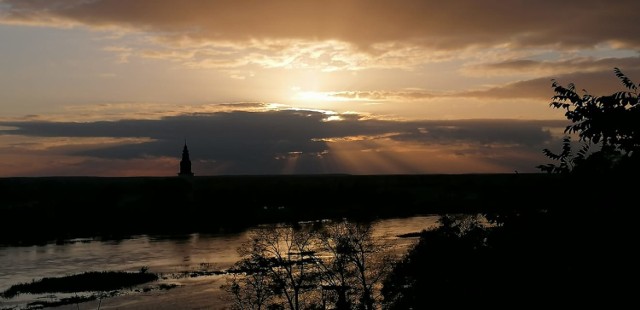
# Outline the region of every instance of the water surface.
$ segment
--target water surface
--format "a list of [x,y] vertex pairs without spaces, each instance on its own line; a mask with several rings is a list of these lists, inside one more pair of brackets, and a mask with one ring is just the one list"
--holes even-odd
[[[139,235],[120,240],[74,239],[60,244],[53,243],[44,245],[22,247],[0,247],[0,291],[4,291],[14,284],[29,282],[46,277],[57,277],[89,271],[135,271],[147,266],[150,272],[173,275],[187,271],[204,270],[223,270],[229,268],[240,258],[236,250],[246,240],[250,230],[239,233],[173,235],[165,236]],[[415,216],[406,218],[381,219],[373,223],[375,237],[389,241],[395,246],[398,254],[404,253],[416,240],[412,238],[398,238],[397,235],[418,231],[436,226],[438,216]],[[214,279],[215,285],[197,286],[197,280],[188,278],[174,278],[167,280],[181,286],[181,291],[186,293],[189,288],[202,290],[219,291],[220,279]],[[47,297],[26,294],[10,299],[0,299],[0,309],[9,308],[23,309],[28,302]],[[133,304],[118,306],[122,308],[142,308],[143,299],[137,298]],[[100,309],[108,309],[110,304],[106,303]],[[199,302],[208,302],[206,298]],[[193,297],[188,300],[199,300]]]

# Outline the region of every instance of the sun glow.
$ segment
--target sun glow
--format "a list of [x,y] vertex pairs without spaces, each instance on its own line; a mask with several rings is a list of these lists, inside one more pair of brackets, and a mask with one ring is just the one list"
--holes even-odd
[[293,98],[295,100],[299,100],[307,102],[329,102],[348,101],[343,98],[338,97],[334,96],[329,92],[305,91],[298,91]]

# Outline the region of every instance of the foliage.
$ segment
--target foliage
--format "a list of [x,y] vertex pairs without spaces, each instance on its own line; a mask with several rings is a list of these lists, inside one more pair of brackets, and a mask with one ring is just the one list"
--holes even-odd
[[390,269],[391,264],[390,257],[385,251],[388,247],[373,238],[370,225],[342,221],[335,223],[326,223],[319,227],[312,225],[297,226],[283,225],[264,227],[252,233],[249,241],[241,246],[238,251],[243,258],[235,264],[235,274],[222,288],[228,292],[234,309],[313,309],[321,305],[323,309],[328,305],[337,309],[374,309],[375,304],[379,302],[380,296],[376,295],[382,280]]
[[442,216],[440,228],[422,232],[418,243],[393,268],[383,285],[384,308],[389,310],[420,309],[457,309],[485,305],[496,309],[529,308],[547,308],[551,305],[570,308],[587,308],[599,305],[606,308],[624,308],[624,304],[635,301],[637,294],[628,284],[637,269],[636,257],[633,253],[638,242],[637,222],[631,201],[636,197],[633,182],[621,182],[617,175],[580,176],[582,182],[568,183],[563,187],[564,192],[572,194],[559,196],[545,195],[552,203],[535,205],[525,202],[514,201],[513,208],[493,211],[480,217],[473,215]]
[[[552,84],[555,94],[552,98],[551,107],[565,110],[565,117],[572,123],[565,128],[565,134],[569,135],[576,134],[583,145],[574,157],[571,151],[571,141],[569,136],[564,136],[562,150],[559,154],[546,149],[542,151],[548,158],[560,162],[560,165],[551,164],[536,166],[542,171],[553,173],[567,173],[581,166],[583,170],[609,171],[626,167],[637,162],[637,152],[640,145],[640,99],[638,95],[638,85],[634,83],[618,68],[614,68],[615,74],[627,90],[603,96],[594,96],[585,91],[582,96],[577,93],[575,85],[571,82],[566,88],[553,79]],[[600,145],[600,150],[593,153],[587,154],[592,143]]]
[[562,149],[561,153],[555,153],[548,149],[543,149],[544,155],[553,160],[561,162],[558,165],[552,164],[541,165],[537,166],[541,171],[551,173],[566,173],[570,172],[578,165],[585,162],[586,158],[588,157],[591,144],[589,143],[583,143],[579,151],[574,155],[572,152],[571,139],[568,135],[563,138]]
[[443,215],[440,220],[440,227],[427,231],[422,231],[419,242],[407,253],[403,259],[394,264],[393,270],[383,282],[384,309],[393,310],[439,308],[460,308],[463,302],[468,301],[468,305],[477,305],[478,301],[484,299],[482,288],[483,283],[492,272],[491,268],[486,268],[486,261],[483,255],[486,251],[485,239],[488,234],[482,223],[483,217],[476,215],[459,214],[461,215]]

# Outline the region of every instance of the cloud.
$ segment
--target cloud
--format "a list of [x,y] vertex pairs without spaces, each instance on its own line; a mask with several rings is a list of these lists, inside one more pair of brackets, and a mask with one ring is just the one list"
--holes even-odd
[[115,0],[66,1],[3,0],[4,22],[80,24],[95,27],[114,27],[190,38],[198,40],[235,41],[247,41],[257,39],[339,40],[361,46],[370,46],[376,43],[398,41],[409,41],[438,48],[455,49],[478,45],[508,44],[522,46],[556,45],[592,47],[604,41],[634,47],[640,46],[640,39],[632,30],[636,25],[636,13],[640,7],[637,1],[604,2],[595,0],[567,1],[551,3],[543,1],[505,1],[479,2],[471,0],[432,1],[414,0],[385,1],[381,0],[271,1],[240,1],[230,0],[208,1],[187,0],[178,2],[164,0],[139,0],[134,3]]
[[[579,91],[583,89],[596,96],[613,94],[614,92],[624,90],[624,86],[615,75],[612,67],[607,70],[580,72],[576,72],[521,81],[513,82],[481,90],[464,91],[456,94],[453,96],[481,98],[506,99],[544,99],[550,102],[551,98],[554,94],[551,85],[553,79],[564,85],[574,83]],[[633,80],[640,80],[640,66],[633,65],[628,69],[621,68],[624,73]]]
[[115,34],[102,36],[106,43],[106,50],[116,54],[116,63],[132,62],[134,58],[167,60],[194,69],[212,69],[224,72],[232,79],[241,80],[254,76],[255,69],[312,69],[324,72],[399,69],[411,72],[433,63],[465,65],[461,74],[477,77],[527,74],[526,78],[589,71],[624,65],[635,60],[595,57],[575,57],[567,60],[567,55],[556,56],[565,59],[557,62],[526,58],[512,58],[518,55],[531,55],[532,48],[539,52],[552,50],[570,54],[578,49],[603,50],[621,49],[631,51],[640,49],[640,38],[631,31],[637,25],[635,13],[640,10],[638,2],[623,0],[605,4],[598,0],[550,2],[544,1],[493,1],[479,3],[473,0],[434,1],[426,0],[385,1],[381,0],[274,1],[186,0],[177,2],[164,0],[139,0],[134,3],[116,0],[66,0],[62,1],[2,0],[0,4],[0,24],[44,25],[54,27],[83,27]]
[[552,72],[552,68],[557,65],[559,74],[553,75],[546,75],[542,77],[506,83],[472,90],[441,92],[436,92],[417,89],[413,90],[382,90],[326,92],[325,96],[346,100],[377,101],[425,101],[452,98],[462,98],[509,100],[531,99],[549,102],[554,94],[551,86],[554,79],[564,85],[574,83],[578,89],[583,89],[596,96],[611,94],[618,91],[624,90],[624,86],[614,74],[613,67],[619,67],[634,83],[640,81],[640,58],[630,58],[625,61],[617,62],[612,59],[606,59],[592,63],[585,60],[577,60],[557,63],[530,61],[514,61],[485,65],[490,70],[526,71],[535,70],[544,70],[545,74]]
[[570,73],[607,72],[611,72],[613,67],[625,68],[625,70],[636,70],[640,69],[640,57],[612,58],[578,57],[574,58],[552,61],[551,60],[543,61],[527,59],[515,59],[492,63],[487,63],[475,65],[471,65],[462,69],[463,73],[474,76],[511,75],[519,75],[525,72],[530,75],[545,76],[566,74]]
[[[42,25],[58,27],[80,26],[117,33],[116,40],[127,33],[136,34],[136,42],[112,51],[118,53],[118,62],[128,62],[132,56],[176,61],[192,68],[231,69],[254,65],[265,68],[315,68],[327,71],[396,68],[410,69],[425,63],[448,61],[474,53],[490,53],[494,50],[516,51],[531,48],[552,48],[569,51],[579,48],[598,49],[604,46],[633,50],[640,49],[640,38],[632,31],[637,25],[635,12],[640,10],[638,1],[624,0],[607,3],[597,0],[576,0],[551,3],[544,1],[502,1],[480,2],[473,0],[436,1],[432,0],[358,0],[294,1],[285,0],[257,1],[216,0],[212,1],[186,0],[178,2],[166,0],[139,0],[134,3],[117,0],[66,0],[62,1],[16,0],[2,0],[0,8],[0,23]],[[480,72],[506,73],[525,67],[547,72],[552,64],[535,64],[527,59],[469,67],[468,72],[476,74]],[[580,66],[580,60],[566,63],[566,68]],[[596,64],[607,62],[594,59]]]
[[[254,66],[269,69],[277,68],[294,69],[317,69],[322,72],[349,71],[382,68],[392,68],[409,69],[416,65],[453,59],[455,56],[449,53],[434,51],[425,52],[425,50],[409,44],[391,43],[378,43],[368,47],[366,51],[355,48],[353,44],[346,42],[335,40],[316,41],[299,39],[274,39],[252,40],[244,42],[226,42],[213,41],[205,44],[191,39],[179,39],[178,43],[165,39],[163,40],[154,40],[155,44],[151,44],[146,47],[139,47],[135,53],[119,54],[119,57],[135,55],[142,58],[159,59],[180,63],[190,68],[221,69],[230,69]],[[117,49],[113,52],[122,52]]]
[[355,100],[377,101],[396,100],[421,100],[442,97],[447,97],[448,95],[443,93],[439,94],[431,92],[419,90],[409,91],[395,91],[373,90],[371,91],[347,91],[331,92],[327,94],[328,96],[342,99]]
[[541,128],[543,124],[558,126],[566,122],[554,121],[541,122],[533,121],[501,120],[458,120],[452,121],[448,120],[446,121],[436,121],[424,122],[422,127],[418,127],[410,131],[395,136],[394,139],[399,140],[404,140],[419,141],[423,143],[437,143],[450,144],[454,142],[476,143],[480,145],[485,145],[500,144],[507,145],[511,144],[516,145],[539,145],[551,138],[551,133]]
[[[179,158],[182,143],[186,137],[190,148],[195,170],[202,174],[334,173],[374,173],[382,171],[389,173],[414,173],[437,170],[445,167],[430,167],[418,155],[437,151],[440,157],[453,156],[487,162],[499,156],[513,159],[508,154],[515,153],[538,160],[538,164],[543,161],[541,149],[556,140],[549,128],[564,128],[564,121],[479,120],[419,121],[384,120],[361,117],[357,114],[340,114],[340,120],[327,121],[333,114],[321,111],[295,110],[274,110],[259,112],[236,111],[209,113],[197,113],[169,116],[158,119],[76,122],[22,121],[1,121],[0,136],[24,137],[26,141],[46,143],[47,139],[58,142],[55,149],[56,156],[66,155],[74,162],[84,158],[83,163],[111,161],[123,167],[128,160],[133,162],[162,160],[165,170],[167,158]],[[4,143],[4,154],[26,153],[43,155],[54,150],[33,146],[27,147],[18,144]],[[345,159],[359,157],[376,162],[378,166],[365,167],[359,164],[357,169]],[[520,162],[520,171],[533,170],[534,162]],[[511,171],[512,167],[502,167],[494,162],[491,167],[500,171]],[[78,171],[86,172],[88,168],[79,164]],[[68,146],[59,145],[61,141],[70,141]],[[149,171],[148,175],[157,175],[158,171]],[[449,168],[456,172],[461,166]],[[485,170],[478,165],[476,172]],[[163,171],[171,175],[175,171]]]
[[0,117],[0,122],[5,121],[13,121],[18,120],[36,122],[83,122],[106,121],[116,121],[130,119],[142,120],[140,119],[157,120],[169,116],[174,116],[195,113],[209,113],[239,111],[248,111],[255,112],[284,109],[286,106],[279,104],[255,102],[214,103],[202,104],[183,104],[183,105],[160,103],[130,102],[118,102],[114,103],[85,104],[73,105],[68,105],[63,107],[60,113],[38,114],[32,114],[17,118],[4,118]]
[[129,58],[132,56],[133,52],[132,53],[132,48],[126,47],[113,46],[109,46],[104,48],[105,51],[113,52],[117,54],[118,56],[117,63],[121,63],[122,64],[127,63],[129,62]]

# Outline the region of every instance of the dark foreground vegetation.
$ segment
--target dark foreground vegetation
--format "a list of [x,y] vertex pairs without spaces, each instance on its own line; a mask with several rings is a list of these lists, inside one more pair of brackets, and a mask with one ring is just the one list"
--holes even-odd
[[601,308],[605,309],[622,308],[637,302],[634,281],[638,273],[638,265],[634,258],[633,244],[638,244],[636,225],[622,213],[592,213],[593,209],[586,214],[557,212],[549,213],[538,211],[511,215],[507,218],[493,219],[499,226],[483,229],[474,216],[465,215],[445,217],[443,225],[439,229],[423,232],[417,245],[399,262],[384,283],[383,291],[386,309],[440,309],[478,307],[482,305],[490,305],[492,309],[565,308]]
[[640,166],[640,99],[637,85],[616,67],[613,71],[626,89],[609,95],[595,96],[588,93],[578,94],[575,84],[563,86],[554,81],[552,85],[555,95],[550,107],[562,110],[570,124],[566,127],[564,140],[559,152],[544,148],[543,153],[555,162],[538,166],[540,170],[563,177],[557,183],[544,182],[545,188],[528,192],[513,201],[514,205],[529,205],[480,212],[495,226],[488,228],[481,226],[476,215],[442,216],[442,226],[436,230],[423,232],[419,243],[394,269],[384,284],[383,291],[388,309],[460,308],[485,306],[493,308],[597,308],[608,309],[625,308],[637,303],[637,279],[640,269],[635,252],[638,244],[638,220],[636,214]]

